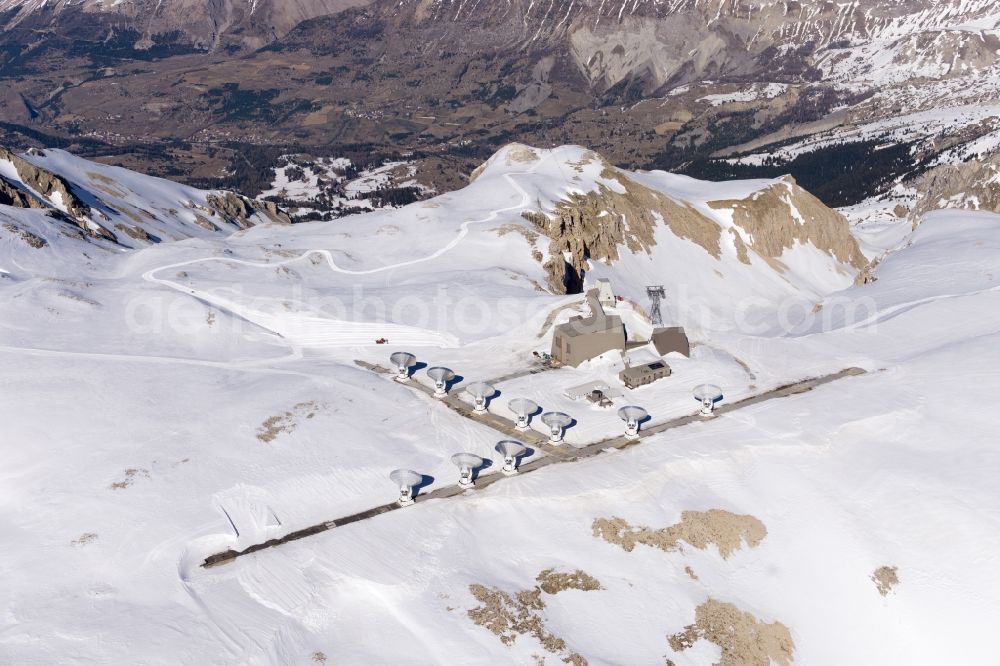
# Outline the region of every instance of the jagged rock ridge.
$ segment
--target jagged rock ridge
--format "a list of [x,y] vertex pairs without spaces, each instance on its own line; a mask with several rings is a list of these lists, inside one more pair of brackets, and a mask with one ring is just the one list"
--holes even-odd
[[229,233],[262,223],[290,223],[288,216],[272,203],[259,201],[228,191],[206,192],[121,169],[83,160],[61,151],[29,151],[20,155],[0,146],[0,205],[46,210],[55,222],[73,226],[88,237],[130,247],[212,233]]

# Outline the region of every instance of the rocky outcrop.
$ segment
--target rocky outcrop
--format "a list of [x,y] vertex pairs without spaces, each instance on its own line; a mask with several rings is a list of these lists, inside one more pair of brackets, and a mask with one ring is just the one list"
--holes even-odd
[[274,203],[256,200],[228,191],[204,192],[133,173],[127,174],[65,154],[57,155],[31,150],[19,155],[0,146],[0,163],[7,165],[0,177],[0,205],[48,210],[54,220],[77,228],[88,237],[107,241],[128,247],[138,247],[167,240],[178,240],[207,232],[223,234],[263,223],[290,224],[289,216]]
[[258,214],[273,223],[284,224],[292,224],[288,214],[271,202],[255,200],[232,192],[210,193],[206,199],[208,205],[214,212],[219,214],[228,222],[236,225],[244,229],[254,225],[253,217]]
[[[60,218],[75,223],[86,235],[115,242],[117,237],[108,229],[94,221],[91,208],[75,194],[69,182],[61,176],[51,171],[39,167],[7,149],[0,147],[0,158],[13,164],[20,182],[31,191],[25,192],[9,181],[0,184],[0,190],[7,194],[0,193],[0,203],[5,203],[3,199],[8,198],[12,202],[5,204],[23,208],[54,208],[64,213]],[[42,196],[41,201],[35,194]]]
[[[846,218],[797,185],[793,178],[786,176],[776,183],[754,193],[746,199],[713,201],[708,205],[717,209],[732,209],[733,222],[747,233],[749,248],[763,258],[777,261],[786,250],[793,248],[795,244],[810,245],[830,254],[840,263],[849,265],[860,272],[868,263],[850,229]],[[745,251],[740,257],[744,263],[750,263]],[[737,244],[738,251],[742,242]]]
[[[714,221],[689,206],[630,179],[621,172],[605,163],[602,176],[609,184],[600,183],[596,190],[582,194],[573,194],[567,199],[557,203],[553,213],[529,212],[523,215],[550,239],[549,260],[544,264],[548,277],[549,287],[557,292],[578,293],[590,259],[610,263],[619,259],[619,245],[631,252],[648,252],[655,244],[655,227],[665,223],[675,235],[695,243],[715,258],[720,258],[721,227]],[[599,156],[593,155],[589,159],[600,160]]]
[[0,205],[6,205],[18,208],[46,208],[47,205],[19,188],[13,183],[0,176]]
[[13,163],[17,172],[19,179],[26,185],[49,201],[59,201],[63,209],[72,216],[79,218],[91,217],[91,209],[73,192],[69,183],[59,175],[37,166],[15,154],[0,148],[0,159],[8,160]]
[[[542,234],[549,238],[549,258],[544,264],[549,289],[559,293],[579,293],[590,261],[599,261],[611,264],[620,258],[621,247],[630,253],[650,252],[656,244],[656,229],[663,225],[675,236],[692,243],[718,261],[722,258],[723,226],[689,202],[639,183],[625,172],[610,166],[598,155],[591,152],[580,166],[600,161],[603,170],[595,188],[585,193],[572,193],[556,203],[551,211],[530,211],[522,214]],[[792,177],[784,177],[754,192],[744,199],[708,201],[709,208],[732,213],[733,226],[726,229],[726,243],[732,243],[739,261],[750,265],[753,256],[759,257],[780,273],[787,270],[780,257],[797,245],[812,246],[830,255],[849,271],[863,272],[869,263],[850,231],[846,218],[797,185]]]
[[1000,212],[1000,156],[993,155],[955,165],[945,165],[937,167],[923,174],[915,183],[915,188],[919,194],[919,198],[910,212],[910,217],[915,226],[926,212],[943,208],[954,208]]

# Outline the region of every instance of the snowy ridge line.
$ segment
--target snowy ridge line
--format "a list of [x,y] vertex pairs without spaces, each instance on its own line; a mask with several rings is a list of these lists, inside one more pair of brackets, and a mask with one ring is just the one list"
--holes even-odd
[[[606,438],[573,450],[569,445],[564,445],[565,451],[557,449],[557,455],[547,455],[518,466],[519,474],[526,474],[553,464],[574,462],[595,457],[609,449],[621,450],[640,443],[648,437],[693,423],[706,421],[698,412],[641,429],[636,439],[626,439],[623,435]],[[332,529],[363,521],[402,508],[398,503],[393,502],[301,529],[280,537],[236,551],[231,549],[210,555],[201,564],[204,569],[229,563],[241,557],[328,531]],[[858,367],[850,367],[837,372],[789,383],[735,402],[721,405],[715,409],[716,418],[727,413],[775,399],[797,395],[845,378],[866,375],[867,371]],[[502,417],[488,413],[485,418],[473,413],[467,404],[453,399],[440,401],[461,415],[493,429],[505,437],[511,434],[497,428],[496,421],[508,422]],[[455,484],[414,496],[416,503],[433,500],[476,495]],[[499,473],[493,473],[476,479],[476,488],[480,490],[500,481],[511,478]],[[432,396],[432,389],[414,382],[407,382],[410,388]],[[363,365],[380,375],[388,374],[382,367]],[[525,439],[525,433],[513,430],[513,422],[509,422],[511,431],[517,434],[518,439]],[[529,437],[532,444],[545,448],[544,444]],[[457,401],[462,407],[455,407]]]
[[142,275],[142,279],[194,297],[244,320],[272,331],[286,341],[296,355],[304,347],[356,346],[389,329],[391,337],[407,344],[434,344],[445,348],[458,346],[458,340],[453,336],[434,331],[393,324],[351,321],[286,314],[280,317],[251,310],[232,301],[156,276],[161,271],[179,268],[205,262],[226,262],[254,268],[275,268],[303,260],[314,254],[322,255],[332,272],[348,275],[369,275],[431,261],[454,249],[468,235],[470,226],[495,220],[502,214],[526,209],[531,203],[531,195],[514,180],[514,176],[532,175],[545,161],[552,158],[551,152],[525,171],[501,175],[521,197],[519,204],[491,210],[484,218],[462,222],[458,235],[447,244],[429,255],[394,264],[363,270],[353,270],[340,267],[328,249],[310,249],[296,257],[276,262],[257,262],[226,257],[204,257],[170,264],[149,270]]

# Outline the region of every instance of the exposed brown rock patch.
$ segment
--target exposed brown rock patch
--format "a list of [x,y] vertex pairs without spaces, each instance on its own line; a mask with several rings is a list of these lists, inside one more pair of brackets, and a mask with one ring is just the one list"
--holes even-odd
[[593,591],[601,589],[599,581],[582,571],[578,570],[568,573],[557,572],[553,569],[547,569],[538,574],[536,580],[542,590],[548,594],[553,595],[568,589],[575,589],[585,591]]
[[304,402],[295,405],[292,409],[283,413],[269,417],[263,422],[258,430],[257,439],[264,443],[269,443],[275,440],[280,434],[293,432],[298,425],[301,418],[309,419],[314,418],[319,408],[315,402]]
[[749,547],[756,547],[768,534],[763,523],[753,516],[734,514],[723,510],[713,509],[705,512],[684,511],[680,522],[665,528],[634,527],[621,518],[600,518],[595,520],[592,526],[594,536],[621,547],[630,553],[638,543],[667,551],[680,550],[683,542],[704,551],[709,545],[715,544],[724,560],[745,543]]
[[98,539],[98,534],[89,532],[87,532],[82,534],[77,538],[72,541],[72,545],[79,546],[87,545]]
[[291,221],[287,214],[271,202],[254,200],[231,192],[220,192],[207,195],[206,200],[208,206],[223,216],[227,221],[236,225],[243,229],[253,226],[251,219],[255,214],[259,214],[270,222],[289,225]]
[[721,657],[713,666],[788,666],[793,662],[794,644],[789,629],[779,622],[765,623],[760,621],[750,613],[741,611],[735,605],[710,599],[696,608],[695,623],[688,626],[682,631],[667,638],[672,650],[681,652],[693,646],[696,641],[703,639],[715,644],[721,648]]
[[809,244],[831,255],[840,262],[862,271],[868,262],[851,232],[846,218],[797,185],[792,177],[785,177],[779,182],[756,192],[746,199],[713,201],[708,204],[714,209],[732,209],[734,223],[746,231],[752,239],[749,246],[754,252],[766,259],[776,260],[796,243]]
[[598,580],[579,570],[569,573],[563,573],[548,569],[541,572],[537,578],[538,586],[512,594],[502,590],[477,584],[470,585],[470,591],[480,605],[468,611],[468,616],[478,625],[484,627],[499,637],[500,641],[506,645],[513,644],[519,636],[530,635],[539,641],[546,651],[560,656],[562,662],[579,666],[586,666],[587,660],[582,656],[569,650],[565,640],[546,630],[543,612],[546,606],[543,594],[553,595],[571,589],[590,591],[602,589]]
[[919,222],[921,217],[927,212],[943,208],[975,210],[1000,211],[1000,155],[993,154],[958,164],[948,164],[935,167],[919,177],[915,183],[915,189],[920,195],[910,214],[915,227]]
[[30,247],[36,249],[40,249],[44,247],[48,244],[46,240],[27,230],[18,227],[11,223],[6,223],[2,225],[4,229],[20,238],[26,244]]
[[881,566],[873,572],[871,579],[875,584],[881,596],[886,597],[899,582],[896,566]]
[[128,488],[137,480],[142,478],[149,479],[150,475],[149,470],[140,468],[130,468],[125,470],[124,477],[120,480],[110,484],[109,488],[113,490],[119,490]]

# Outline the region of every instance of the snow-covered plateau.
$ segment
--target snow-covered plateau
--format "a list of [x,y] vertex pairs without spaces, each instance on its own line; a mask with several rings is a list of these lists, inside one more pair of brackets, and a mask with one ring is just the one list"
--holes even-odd
[[[108,192],[83,198],[93,212],[153,202],[135,218],[165,241],[128,237],[129,246],[85,232],[59,208],[61,194],[33,191],[31,208],[0,205],[0,571],[0,664],[662,664],[783,665],[996,664],[992,633],[1000,620],[1000,457],[996,403],[1000,396],[1000,214],[954,210],[929,212],[917,224],[889,216],[853,226],[786,179],[710,183],[662,172],[622,172],[579,146],[543,150],[512,144],[487,161],[466,188],[404,207],[294,226],[258,218],[244,229],[190,225],[206,194],[119,170],[96,171]],[[588,290],[607,277],[631,343],[575,367],[545,368],[532,355],[550,351],[554,326],[585,310],[583,295],[559,292],[564,261]],[[532,445],[521,474],[504,477],[494,445],[510,437],[493,425],[517,396],[574,418],[560,445]],[[684,326],[692,343],[690,358],[669,353],[672,376],[633,390],[617,382],[625,363],[654,360],[647,285],[664,285],[663,323]],[[423,475],[416,505],[333,526],[327,522],[393,503],[400,493],[388,474],[398,467]],[[54,150],[32,158],[77,185],[99,167]],[[460,474],[449,458],[462,450],[487,458],[478,489],[450,494]],[[699,411],[691,389],[709,382],[723,388],[717,416],[656,428]],[[567,397],[567,389],[597,380],[623,392],[610,409]],[[631,403],[649,411],[643,438],[624,446],[618,408]],[[205,567],[206,557],[250,548],[318,524],[318,533]],[[484,417],[473,415],[464,385],[490,379],[497,390]],[[392,381],[388,356],[408,350],[419,360],[410,382]],[[455,370],[450,402],[430,397],[432,365]],[[543,443],[549,433],[536,416],[526,437]],[[12,192],[27,186],[0,164]],[[788,384],[830,376],[830,380],[783,391]]]

